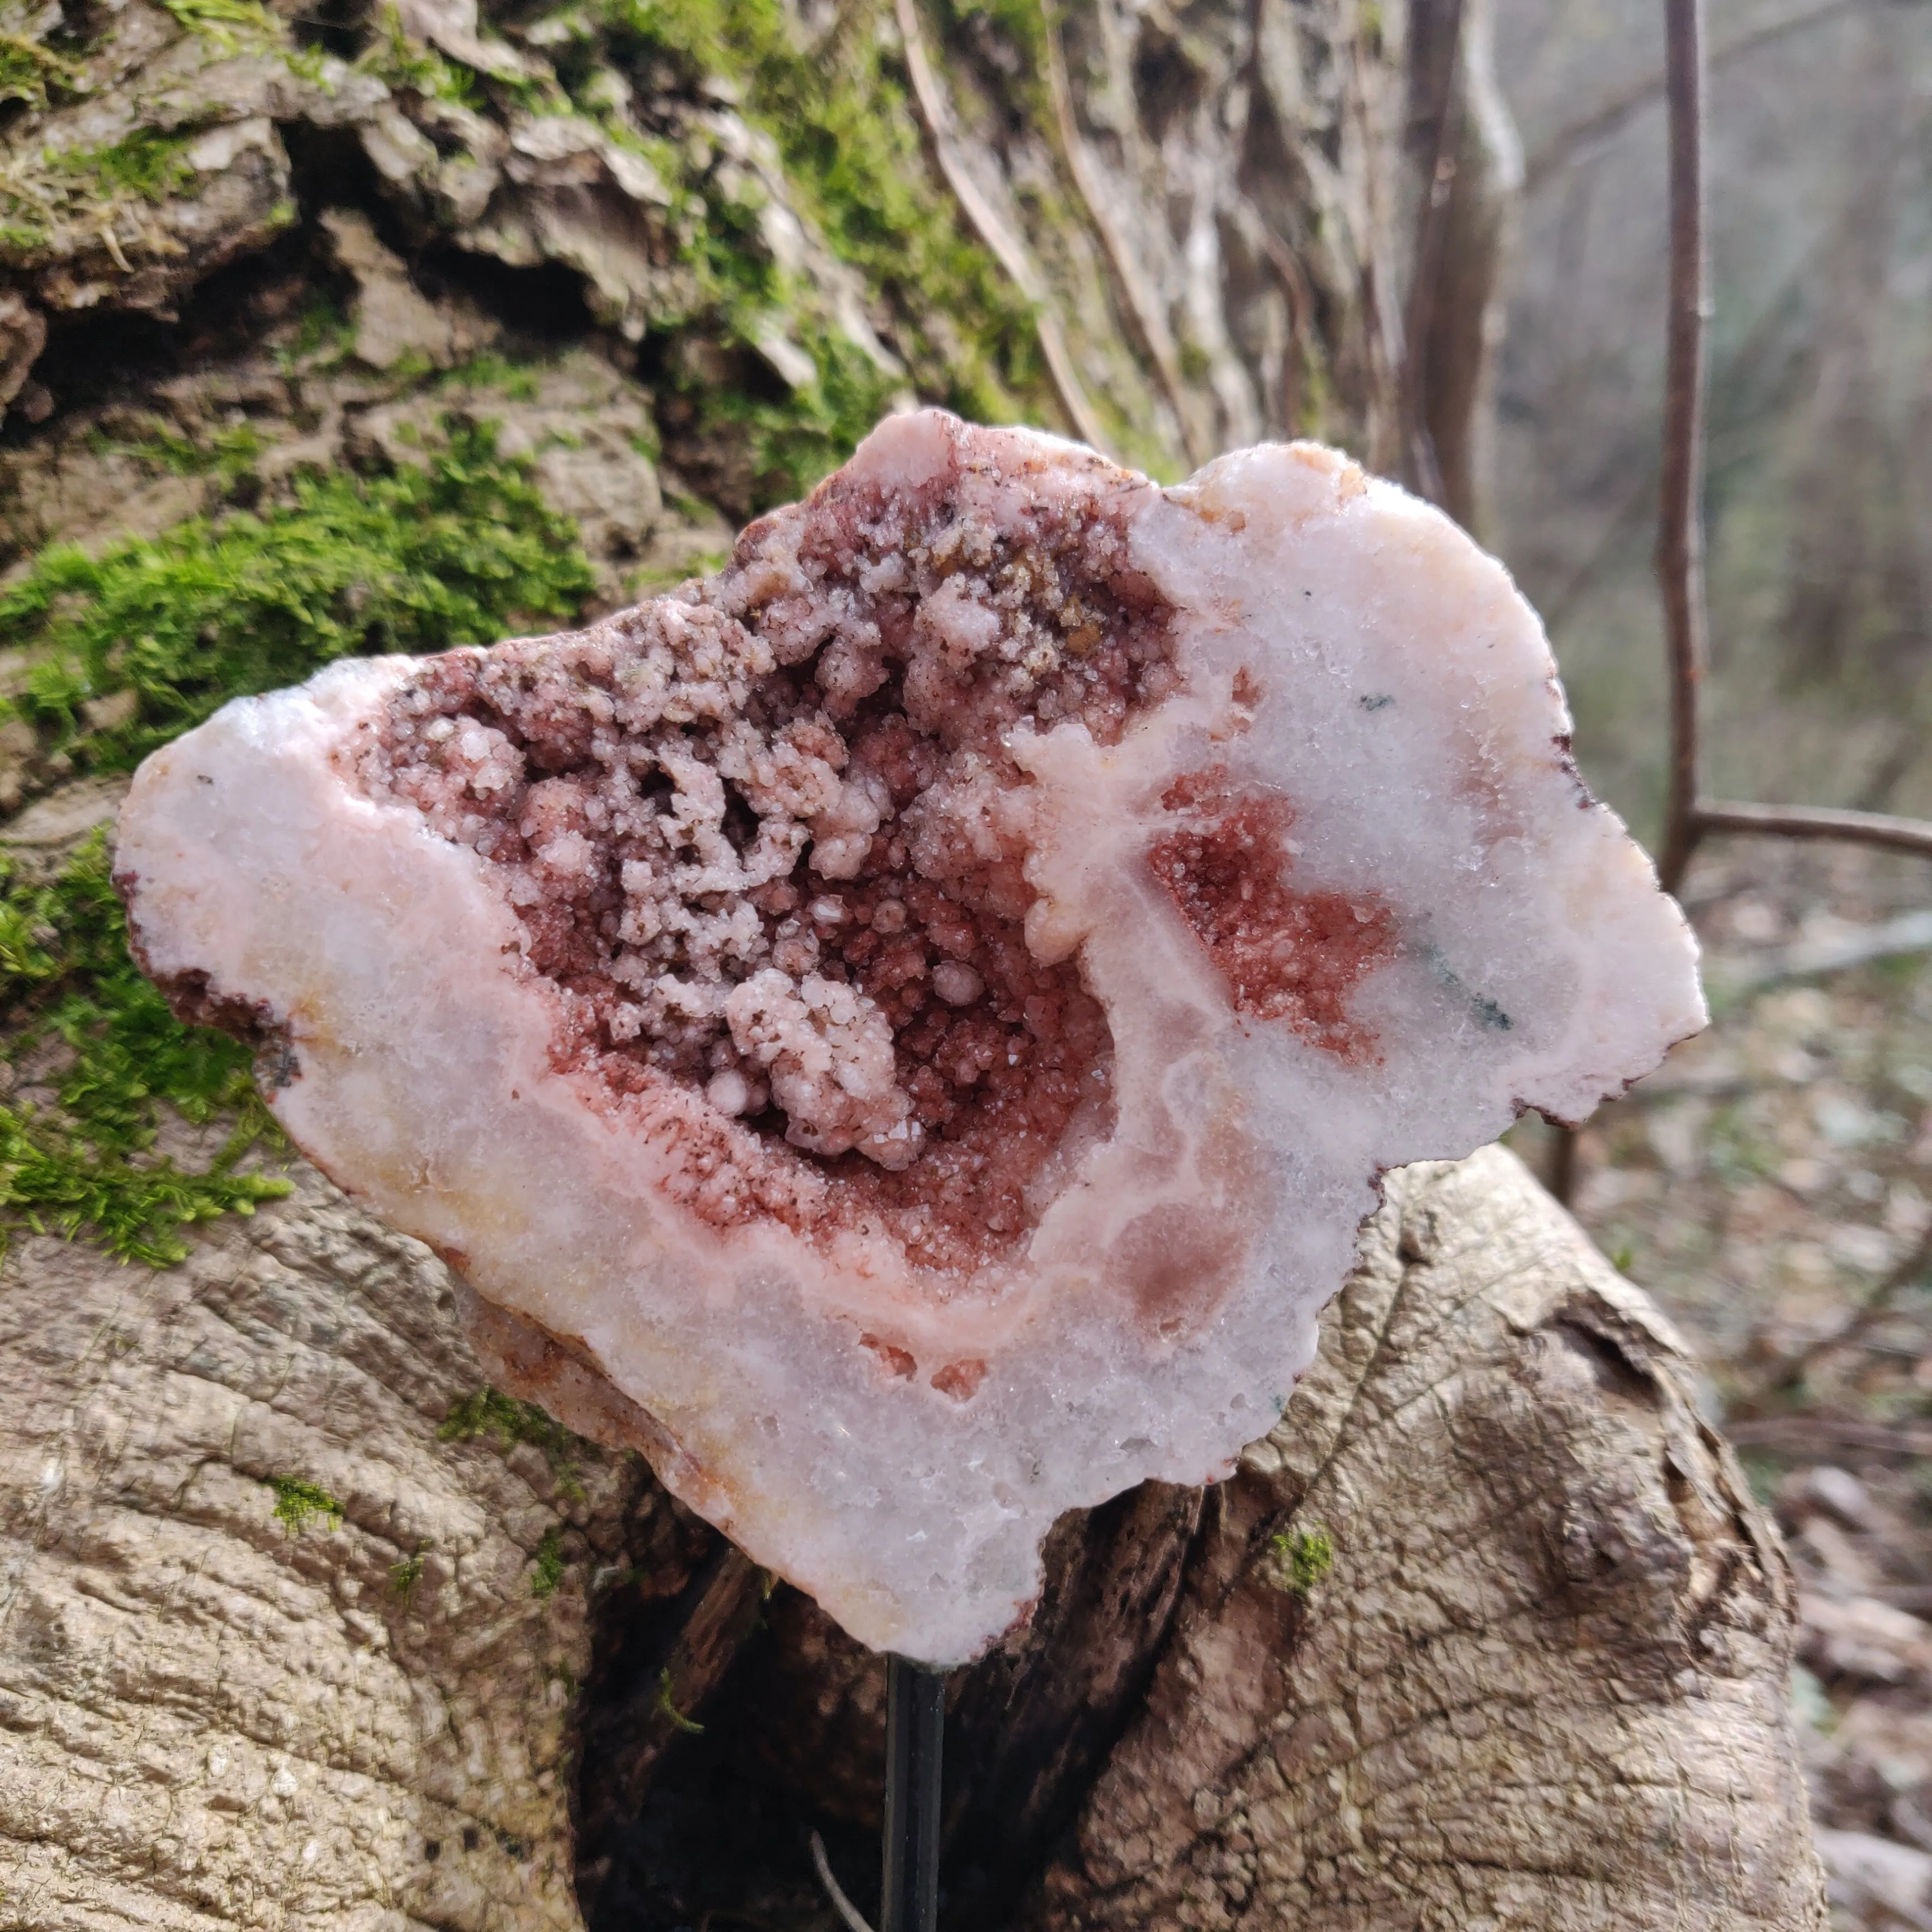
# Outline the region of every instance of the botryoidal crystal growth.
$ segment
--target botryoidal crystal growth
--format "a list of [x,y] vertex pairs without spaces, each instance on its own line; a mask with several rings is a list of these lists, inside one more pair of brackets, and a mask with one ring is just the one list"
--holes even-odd
[[442,655],[341,662],[297,689],[236,703],[142,766],[122,818],[116,868],[142,962],[183,1012],[256,1040],[270,1104],[295,1142],[348,1191],[446,1256],[484,1300],[557,1340],[634,1406],[637,1440],[675,1492],[870,1644],[945,1664],[974,1657],[1027,1614],[1052,1522],[1142,1480],[1213,1480],[1279,1416],[1388,1167],[1469,1152],[1528,1106],[1576,1120],[1702,1023],[1693,941],[1642,854],[1577,778],[1549,646],[1504,570],[1442,515],[1318,446],[1267,446],[1223,458],[1169,490],[1055,439],[925,412],[890,419],[809,500],[753,524],[722,572],[577,632]]

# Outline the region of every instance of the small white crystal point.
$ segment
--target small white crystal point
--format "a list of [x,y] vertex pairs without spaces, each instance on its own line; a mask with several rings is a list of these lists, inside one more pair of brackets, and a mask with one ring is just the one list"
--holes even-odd
[[639,1439],[671,1488],[869,1644],[944,1664],[973,1658],[1028,1612],[1052,1521],[1143,1479],[1216,1480],[1285,1401],[1387,1167],[1470,1151],[1528,1106],[1577,1120],[1704,1022],[1689,930],[1614,815],[1588,798],[1567,755],[1568,721],[1542,628],[1501,567],[1440,514],[1312,444],[1244,451],[1168,491],[1054,439],[923,412],[890,419],[811,500],[754,524],[719,576],[572,634],[424,659],[342,662],[298,690],[237,702],[142,767],[124,814],[116,865],[142,959],[183,1010],[264,1038],[268,1099],[293,1139],[342,1184],[448,1256],[482,1296],[570,1343],[649,1418]]

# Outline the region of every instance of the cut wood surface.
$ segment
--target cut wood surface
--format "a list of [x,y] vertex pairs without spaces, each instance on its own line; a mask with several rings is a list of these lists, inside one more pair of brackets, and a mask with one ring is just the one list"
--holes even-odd
[[[310,1174],[292,1199],[250,1222],[228,1221],[176,1269],[151,1271],[49,1239],[20,1242],[8,1258],[0,1300],[0,1924],[42,1928],[259,1927],[574,1928],[569,1826],[572,1690],[590,1664],[585,1588],[592,1564],[623,1560],[627,1515],[662,1507],[631,1464],[591,1454],[563,1468],[531,1442],[440,1441],[439,1425],[484,1381],[462,1336],[445,1270],[416,1244],[391,1235]],[[552,1534],[564,1568],[548,1596],[540,1559]]]

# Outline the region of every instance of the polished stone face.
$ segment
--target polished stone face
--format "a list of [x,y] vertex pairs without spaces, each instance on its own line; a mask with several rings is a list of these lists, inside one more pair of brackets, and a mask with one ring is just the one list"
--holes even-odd
[[1211,1480],[1280,1412],[1386,1167],[1469,1151],[1528,1106],[1576,1119],[1702,1022],[1690,934],[1613,814],[1588,800],[1567,757],[1567,717],[1541,628],[1502,569],[1438,514],[1312,445],[1246,452],[1169,491],[1050,438],[924,413],[890,420],[810,500],[754,524],[721,574],[571,635],[334,668],[299,690],[238,703],[144,766],[124,817],[118,865],[145,962],[184,1011],[260,1036],[272,1103],[296,1142],[349,1190],[447,1255],[482,1294],[572,1343],[654,1420],[648,1451],[674,1490],[867,1642],[942,1663],[973,1656],[1026,1613],[1052,1521],[1143,1479]]

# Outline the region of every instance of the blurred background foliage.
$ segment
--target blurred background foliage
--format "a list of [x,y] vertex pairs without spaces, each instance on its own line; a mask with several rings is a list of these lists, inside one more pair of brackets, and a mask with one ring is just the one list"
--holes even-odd
[[[1839,1925],[1932,1925],[1932,866],[1912,858],[1751,838],[1711,841],[1693,867],[1684,896],[1706,950],[1715,1024],[1581,1137],[1575,1208],[1602,1246],[1690,1331],[1708,1367],[1711,1399],[1790,1536],[1803,1595],[1802,1660],[1794,1688]],[[1707,520],[1712,650],[1705,716],[1706,784],[1718,796],[1932,814],[1932,7],[1911,0],[1717,0],[1708,20],[1712,76],[1708,158],[1713,274]],[[1498,62],[1523,145],[1525,186],[1498,379],[1490,534],[1546,619],[1576,716],[1578,756],[1591,782],[1648,837],[1657,830],[1665,774],[1665,657],[1652,561],[1662,401],[1666,142],[1660,9],[1636,0],[1502,0]],[[1545,1150],[1534,1122],[1515,1137],[1532,1159]]]
[[[1921,812],[1932,808],[1932,8],[1915,0],[1721,0],[1711,10],[1712,110],[1708,155],[1713,279],[1707,514],[1714,655],[1708,710],[1708,784],[1716,794]],[[1578,754],[1596,785],[1642,828],[1654,826],[1662,786],[1664,652],[1650,566],[1662,388],[1665,140],[1660,9],[1642,0],[1502,0],[1496,42],[1502,79],[1521,132],[1526,188],[1498,384],[1494,514],[1503,550],[1551,628],[1578,717]]]

